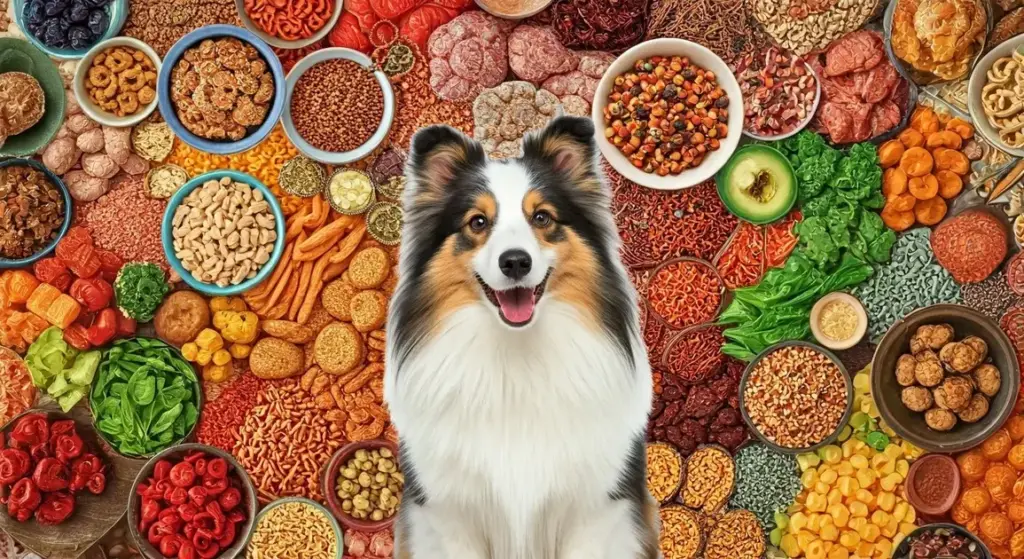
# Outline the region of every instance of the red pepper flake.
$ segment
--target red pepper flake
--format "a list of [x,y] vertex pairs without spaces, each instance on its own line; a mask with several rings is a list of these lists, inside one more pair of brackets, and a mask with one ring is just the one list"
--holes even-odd
[[716,267],[719,274],[728,289],[732,290],[757,284],[765,273],[765,228],[742,221],[736,232],[719,257]]
[[713,326],[696,328],[679,334],[670,341],[662,360],[664,369],[688,383],[700,383],[720,371],[725,361],[725,356],[720,350],[725,341],[721,328]]
[[718,313],[722,298],[724,287],[713,267],[707,262],[689,258],[670,261],[659,267],[652,277],[648,290],[648,300],[651,305],[651,309],[671,326],[677,328],[683,328],[712,320]]
[[198,442],[211,445],[231,453],[238,438],[238,430],[243,425],[247,413],[256,405],[258,394],[267,382],[249,373],[245,373],[226,383],[217,398],[206,402],[198,424],[197,435]]

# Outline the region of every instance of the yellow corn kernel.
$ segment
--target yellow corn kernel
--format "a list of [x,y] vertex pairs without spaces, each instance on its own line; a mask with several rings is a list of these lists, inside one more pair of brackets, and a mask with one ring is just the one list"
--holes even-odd
[[899,474],[891,473],[881,479],[880,483],[880,487],[885,491],[891,492],[904,480]]
[[916,510],[912,506],[908,506],[906,514],[901,522],[912,523],[916,522]]
[[850,460],[851,465],[857,470],[865,469],[868,468],[869,463],[868,459],[861,455],[858,454],[851,457]]
[[820,531],[821,527],[821,519],[822,515],[816,512],[809,515],[808,516],[807,530],[816,533]]
[[875,482],[878,476],[874,471],[868,468],[858,469],[856,475],[856,479],[862,488],[870,488]]
[[855,478],[845,476],[838,479],[838,487],[845,498],[855,495],[856,491],[860,489],[860,485]]
[[184,344],[181,348],[181,352],[183,357],[187,360],[191,362],[195,362],[199,350],[198,346],[194,342],[190,342]]
[[884,557],[892,556],[891,555],[893,548],[891,541],[882,539],[875,543],[875,554]]
[[229,346],[229,351],[232,357],[236,359],[244,359],[248,357],[251,352],[252,346],[245,344],[241,344],[235,343]]
[[845,547],[837,546],[832,547],[829,551],[827,559],[849,559],[849,551]]
[[839,476],[835,470],[829,468],[829,469],[819,474],[819,481],[823,483],[831,485],[835,483]]
[[873,456],[870,460],[870,464],[872,469],[879,470],[888,462],[890,462],[889,458],[884,453],[880,453]]
[[827,494],[830,489],[829,485],[819,480],[815,485],[813,489],[816,492],[823,495]]
[[852,517],[859,518],[866,518],[868,515],[868,507],[865,503],[858,501],[853,501],[849,506],[850,512]]
[[867,518],[860,517],[850,518],[847,528],[852,530],[859,531],[864,525],[868,524]]
[[821,461],[819,455],[812,453],[806,453],[797,456],[797,461],[802,472],[804,472],[818,466]]
[[903,533],[908,534],[912,533],[913,531],[917,529],[917,526],[912,523],[904,522],[900,524],[899,531]]
[[797,534],[805,528],[806,528],[808,522],[808,518],[803,512],[797,512],[791,516],[788,528],[790,534]]
[[797,536],[797,542],[799,546],[802,551],[806,552],[809,547],[811,543],[817,539],[815,535],[808,531],[801,531]]
[[842,495],[838,488],[832,488],[829,492],[827,496],[827,501],[829,505],[833,505],[842,503],[843,496]]
[[888,522],[886,526],[882,527],[882,535],[888,538],[892,538],[898,533],[899,529],[899,522],[891,515]]
[[860,537],[856,531],[846,530],[840,536],[839,543],[848,550],[855,551],[860,542]]
[[871,542],[867,542],[862,539],[861,543],[857,546],[856,554],[861,557],[870,558],[872,554],[874,547]]
[[846,506],[842,504],[836,504],[829,507],[828,511],[835,525],[840,528],[847,526],[850,518],[850,514]]
[[892,517],[899,522],[903,522],[906,517],[908,510],[911,506],[905,501],[899,501],[894,505],[892,512]]
[[886,461],[878,471],[879,474],[890,475],[895,473],[895,462],[891,461]]
[[855,497],[856,500],[863,503],[868,506],[869,510],[875,507],[875,495],[870,491],[866,489],[861,489],[856,492]]
[[895,472],[900,475],[905,479],[908,474],[910,466],[908,460],[899,459],[901,460],[896,461]]
[[195,362],[203,366],[207,365],[211,362],[212,358],[212,352],[206,349],[202,349],[197,353]]
[[869,542],[873,543],[881,536],[880,528],[874,524],[867,524],[857,530],[862,539]]
[[824,462],[828,464],[838,464],[842,457],[842,450],[840,447],[833,445],[829,445],[819,449],[819,454]]
[[816,470],[810,469],[801,474],[801,480],[802,484],[805,489],[810,489],[814,487],[818,480],[818,478]]
[[850,459],[856,451],[856,444],[857,440],[853,438],[846,440],[842,445],[843,455],[844,459]]
[[221,366],[226,365],[231,362],[232,356],[229,351],[224,349],[220,349],[215,352],[212,357],[212,362],[216,365]]
[[822,527],[819,533],[820,538],[825,541],[834,542],[838,540],[839,535],[839,531],[835,526],[831,525],[827,525]]
[[888,513],[893,511],[896,501],[896,497],[894,493],[882,491],[876,496],[876,503],[879,509]]
[[889,444],[882,452],[892,461],[896,461],[903,457],[904,453],[902,448],[896,444]]
[[852,476],[856,474],[856,470],[853,466],[848,460],[845,460],[836,466],[836,473],[840,476]]
[[901,532],[897,532],[892,538],[892,543],[893,549],[898,548],[902,541],[902,540],[906,538],[906,534]]
[[889,519],[889,515],[885,511],[881,510],[877,510],[872,513],[871,518],[871,522],[880,528],[884,526],[888,523]]
[[790,534],[787,534],[782,537],[779,548],[788,556],[792,558],[800,555],[801,551],[794,535]]
[[810,543],[806,551],[806,555],[807,559],[825,559],[825,555],[824,542],[818,540]]

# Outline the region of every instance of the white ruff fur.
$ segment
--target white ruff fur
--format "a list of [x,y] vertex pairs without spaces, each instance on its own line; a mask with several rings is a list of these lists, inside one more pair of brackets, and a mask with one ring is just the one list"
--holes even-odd
[[386,398],[407,455],[426,494],[426,514],[409,517],[414,559],[495,559],[632,558],[640,555],[638,534],[626,501],[610,502],[608,495],[616,489],[630,445],[645,429],[652,393],[652,380],[642,340],[633,339],[635,367],[630,365],[608,337],[582,327],[575,308],[546,295],[539,300],[535,325],[515,331],[500,324],[493,308],[483,301],[454,313],[435,337],[406,361],[400,373],[390,369],[385,379]]

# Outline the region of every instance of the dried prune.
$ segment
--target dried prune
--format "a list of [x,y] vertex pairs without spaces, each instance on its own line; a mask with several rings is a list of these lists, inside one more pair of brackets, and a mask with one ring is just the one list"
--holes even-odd
[[93,42],[93,34],[86,28],[79,26],[74,26],[69,29],[69,42],[72,49],[84,49],[89,47]]
[[45,0],[44,4],[45,8],[45,14],[50,17],[57,16],[66,10],[70,7],[71,0]]
[[63,24],[61,19],[57,18],[47,20],[42,29],[42,37],[39,38],[49,46],[57,48],[64,48],[68,45],[67,35],[68,27]]
[[42,25],[46,20],[45,6],[43,0],[30,0],[25,7],[24,16],[29,25]]
[[723,407],[718,411],[709,427],[709,429],[712,433],[724,430],[726,428],[735,426],[740,424],[741,418],[738,411],[730,407]]
[[109,4],[111,0],[84,0],[91,8],[102,8]]
[[68,13],[68,16],[71,22],[78,23],[84,22],[88,19],[90,12],[90,7],[86,4],[85,0],[74,0]]
[[109,25],[109,18],[105,10],[101,9],[95,9],[89,14],[87,26],[97,37],[105,33]]

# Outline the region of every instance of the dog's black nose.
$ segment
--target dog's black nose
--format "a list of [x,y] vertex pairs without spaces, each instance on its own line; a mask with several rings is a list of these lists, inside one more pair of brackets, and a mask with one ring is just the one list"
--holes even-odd
[[530,272],[532,264],[532,260],[530,256],[526,251],[519,249],[513,249],[502,253],[499,257],[499,266],[503,274],[507,277],[514,280],[520,280]]

